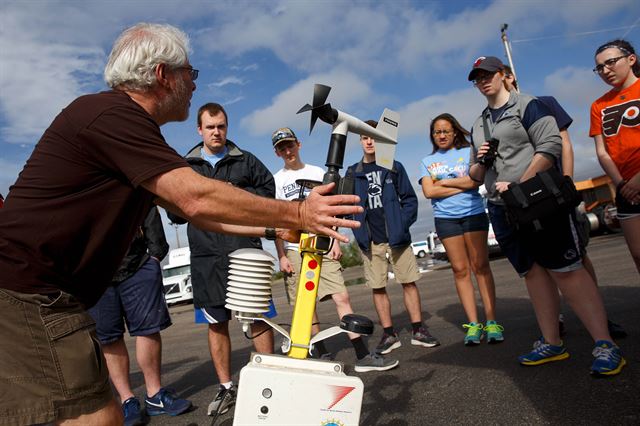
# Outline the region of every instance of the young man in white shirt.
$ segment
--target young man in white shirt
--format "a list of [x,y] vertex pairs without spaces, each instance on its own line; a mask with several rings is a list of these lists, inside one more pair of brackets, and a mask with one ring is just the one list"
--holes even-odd
[[[283,159],[284,167],[274,175],[276,190],[276,199],[293,200],[298,198],[300,194],[300,185],[296,182],[300,179],[322,182],[324,170],[319,167],[303,163],[300,157],[301,144],[293,131],[289,128],[282,128],[275,131],[272,136],[272,141],[276,155]],[[339,260],[342,255],[339,243],[334,242],[330,251],[324,256],[318,290],[318,300],[322,301],[332,299],[336,305],[336,309],[340,318],[347,314],[353,313],[348,293],[346,289]],[[277,239],[275,244],[278,254],[280,270],[284,273],[287,297],[291,305],[295,304],[297,286],[302,263],[297,244],[290,243]],[[354,348],[357,360],[355,366],[355,372],[380,371],[390,370],[399,364],[398,360],[386,359],[382,356],[370,352],[359,335],[352,333],[347,333]],[[315,346],[320,357],[329,356],[322,342],[318,342]],[[312,334],[320,332],[317,315],[314,311]],[[305,197],[310,190],[306,188],[303,193]]]

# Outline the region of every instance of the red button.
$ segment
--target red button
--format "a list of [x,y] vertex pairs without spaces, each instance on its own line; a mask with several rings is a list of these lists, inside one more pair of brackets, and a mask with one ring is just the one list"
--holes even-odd
[[312,291],[315,287],[315,286],[314,282],[310,281],[309,281],[305,284],[305,288],[309,291]]
[[311,269],[316,269],[318,265],[317,261],[315,260],[311,260],[310,262],[309,260],[308,267]]

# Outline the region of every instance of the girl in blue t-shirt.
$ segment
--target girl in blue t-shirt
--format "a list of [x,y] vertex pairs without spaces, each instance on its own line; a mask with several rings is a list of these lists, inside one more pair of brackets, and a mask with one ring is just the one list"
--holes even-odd
[[[445,113],[434,118],[430,125],[430,137],[433,148],[433,152],[422,160],[420,166],[420,181],[425,196],[432,202],[436,231],[446,250],[453,272],[457,291],[469,322],[462,326],[468,330],[464,341],[465,345],[479,345],[486,331],[487,342],[494,343],[503,341],[503,327],[496,322],[495,307],[495,288],[493,276],[489,265],[487,239],[489,223],[482,198],[477,189],[479,184],[471,180],[468,174],[471,151],[469,143],[466,138],[469,134],[452,115]],[[470,268],[475,275],[483,302],[486,318],[486,326],[479,322]]]

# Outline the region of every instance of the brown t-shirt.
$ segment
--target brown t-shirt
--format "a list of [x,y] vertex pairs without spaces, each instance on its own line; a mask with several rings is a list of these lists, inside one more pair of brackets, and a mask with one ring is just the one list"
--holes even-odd
[[7,197],[4,208],[0,210],[0,287],[24,293],[52,294],[62,290],[73,295],[88,306],[93,305],[108,286],[134,235],[150,208],[154,196],[139,185],[145,180],[179,167],[188,167],[186,161],[167,145],[156,123],[147,112],[122,92],[112,91],[79,97],[59,114],[41,138]]

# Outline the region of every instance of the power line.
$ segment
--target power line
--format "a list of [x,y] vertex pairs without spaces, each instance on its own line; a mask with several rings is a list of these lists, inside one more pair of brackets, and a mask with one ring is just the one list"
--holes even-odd
[[637,25],[640,20],[640,17],[633,25],[599,30],[585,32],[573,33],[561,35],[542,37],[533,38],[516,40],[511,40],[511,43],[520,43],[533,41],[554,39],[565,38],[571,36],[579,36],[595,34],[620,30],[626,29],[628,31],[621,37],[624,37]]

